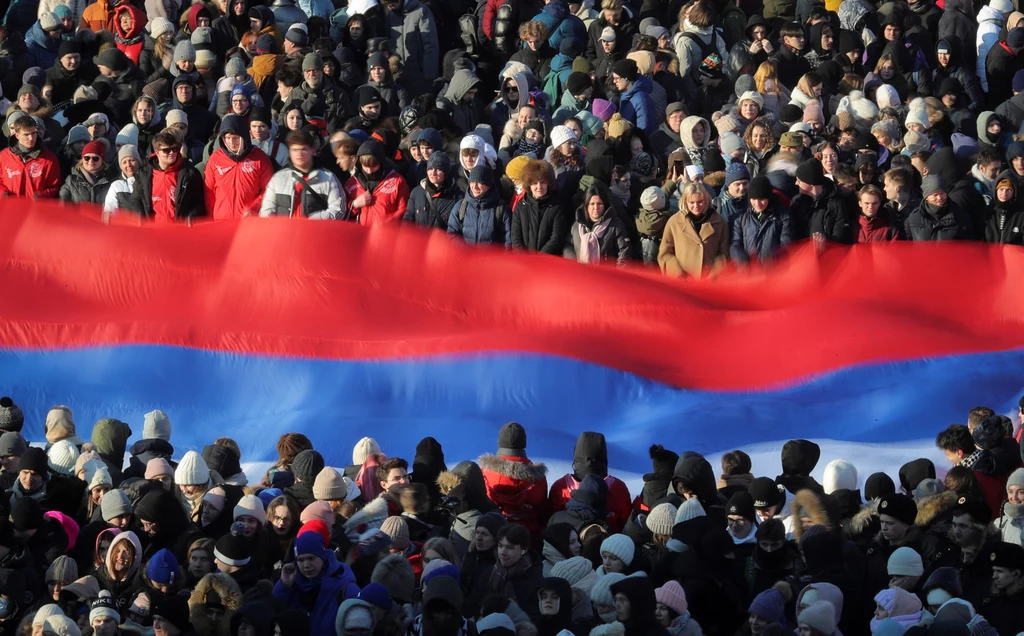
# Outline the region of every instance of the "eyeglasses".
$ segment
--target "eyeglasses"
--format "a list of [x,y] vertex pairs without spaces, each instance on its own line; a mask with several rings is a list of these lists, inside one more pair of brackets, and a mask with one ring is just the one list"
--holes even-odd
[[91,163],[93,162],[97,162],[101,161],[101,157],[93,155],[87,155],[83,157],[83,161]]
[[612,82],[615,83],[622,81],[624,81],[624,78],[616,76],[613,75],[611,78]]
[[179,145],[174,147],[168,147],[157,149],[157,153],[165,156],[170,155],[178,154],[180,150]]

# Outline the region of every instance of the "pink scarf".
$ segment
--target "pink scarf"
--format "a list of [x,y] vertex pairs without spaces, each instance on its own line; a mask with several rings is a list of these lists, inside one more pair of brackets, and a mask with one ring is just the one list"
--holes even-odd
[[590,230],[582,223],[578,223],[580,244],[580,248],[577,257],[578,263],[589,264],[595,264],[600,262],[600,240],[610,224],[611,219],[606,216],[601,222],[597,223]]

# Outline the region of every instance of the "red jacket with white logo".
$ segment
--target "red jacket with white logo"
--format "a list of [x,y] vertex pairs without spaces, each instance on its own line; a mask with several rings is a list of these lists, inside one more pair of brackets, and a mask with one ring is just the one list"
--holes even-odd
[[57,196],[61,183],[61,173],[57,157],[50,151],[45,148],[27,155],[22,155],[11,148],[0,151],[0,196],[40,197],[49,198]]
[[263,196],[274,171],[269,157],[259,148],[253,147],[242,158],[237,160],[229,156],[223,148],[216,150],[210,157],[206,165],[204,176],[206,209],[214,220],[236,219],[245,216],[259,216]]
[[408,186],[403,178],[398,175],[395,171],[391,171],[377,186],[372,193],[374,199],[372,204],[361,208],[351,208],[352,202],[367,190],[366,186],[361,179],[361,172],[357,170],[357,176],[353,176],[348,179],[344,186],[347,201],[350,208],[350,215],[358,217],[358,222],[363,225],[371,225],[396,221],[400,220],[406,211],[410,195]]

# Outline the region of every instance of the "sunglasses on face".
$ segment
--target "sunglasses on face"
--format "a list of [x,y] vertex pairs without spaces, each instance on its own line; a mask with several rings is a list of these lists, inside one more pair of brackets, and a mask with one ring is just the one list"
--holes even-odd
[[98,156],[92,155],[88,155],[83,157],[83,161],[91,163],[94,162],[98,162],[102,159]]
[[176,154],[180,151],[180,147],[168,147],[166,148],[162,148],[157,150],[158,153],[164,155],[171,155]]

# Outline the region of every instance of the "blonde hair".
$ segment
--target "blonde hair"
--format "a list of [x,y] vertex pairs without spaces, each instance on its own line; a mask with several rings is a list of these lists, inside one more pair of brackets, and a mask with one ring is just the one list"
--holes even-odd
[[547,26],[539,20],[535,20],[521,25],[519,29],[519,38],[524,41],[531,38],[539,40],[546,40],[548,36]]
[[[762,94],[769,93],[779,94],[779,84],[778,71],[777,66],[774,60],[767,60],[759,66],[753,77],[756,85],[757,91]],[[768,91],[765,86],[767,79],[773,79],[775,83],[775,91]]]
[[809,98],[814,99],[814,95],[813,86],[822,85],[823,81],[820,75],[810,72],[803,75],[797,83],[797,88]]
[[892,54],[886,53],[881,56],[875,66],[874,71],[876,75],[880,73],[885,62],[891,62],[895,72],[901,72],[902,70],[898,61]]
[[601,10],[619,10],[623,9],[623,4],[622,0],[602,0],[601,6]]
[[690,182],[685,185],[682,194],[682,201],[680,207],[684,211],[688,209],[688,204],[692,198],[699,197],[706,202],[705,212],[710,203],[710,196],[705,188],[702,184],[695,182]]

